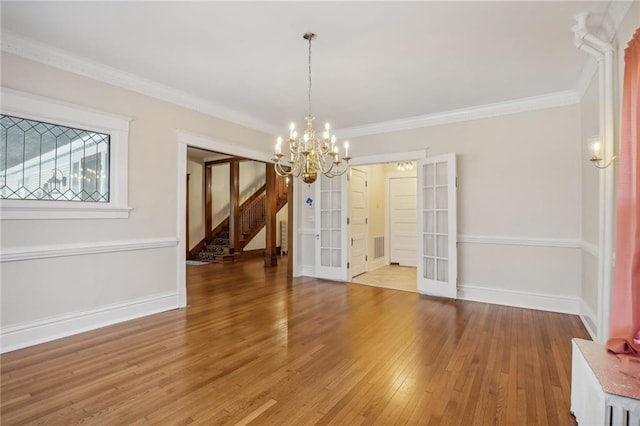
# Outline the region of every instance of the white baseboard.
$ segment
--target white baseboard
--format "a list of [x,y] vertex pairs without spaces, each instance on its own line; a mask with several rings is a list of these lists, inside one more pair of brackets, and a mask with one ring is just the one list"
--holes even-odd
[[304,276],[315,277],[315,267],[313,266],[307,266],[303,265],[301,269],[301,275]]
[[374,260],[368,262],[368,272],[370,272],[385,266],[385,261],[384,257]]
[[120,303],[105,306],[91,310],[58,316],[22,324],[0,328],[0,353],[3,353],[50,341],[133,319],[177,308],[177,296],[175,292],[168,292],[156,296],[132,300]]
[[581,300],[580,309],[580,318],[587,331],[593,340],[597,342],[597,317],[593,311],[584,300]]
[[504,289],[490,288],[472,285],[458,285],[458,298],[464,300],[517,307],[547,311],[579,315],[580,313],[580,299],[576,297],[554,295]]

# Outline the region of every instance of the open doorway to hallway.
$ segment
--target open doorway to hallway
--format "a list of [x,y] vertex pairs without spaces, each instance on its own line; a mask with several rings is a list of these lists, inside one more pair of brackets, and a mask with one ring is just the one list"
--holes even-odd
[[266,267],[287,261],[287,257],[279,255],[287,253],[288,207],[287,184],[284,179],[276,177],[271,164],[240,157],[188,146],[186,154],[186,195],[185,234],[187,263],[193,265],[236,262],[251,257],[264,257]]
[[350,173],[349,215],[350,219],[349,227],[351,248],[350,259],[352,283],[361,284],[417,292],[416,263],[417,259],[416,248],[417,229],[416,224],[417,190],[415,162],[394,163],[389,163],[354,166]]

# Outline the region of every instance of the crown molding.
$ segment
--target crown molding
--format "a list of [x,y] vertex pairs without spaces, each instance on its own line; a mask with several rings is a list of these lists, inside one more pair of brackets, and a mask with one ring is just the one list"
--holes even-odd
[[[28,39],[8,30],[3,30],[0,47],[2,51],[44,64],[158,99],[256,130],[275,135],[282,129],[245,114],[211,102],[198,97],[132,74],[70,54],[62,50]],[[509,101],[414,117],[335,130],[341,138],[354,137],[448,124],[536,110],[578,104],[580,92],[570,90]]]
[[383,122],[366,125],[340,129],[335,131],[341,138],[350,137],[355,137],[428,127],[493,117],[577,104],[579,100],[578,95],[575,91],[564,91],[544,95],[503,102],[433,114]]
[[[632,2],[625,0],[612,0],[608,7],[606,14],[599,17],[600,21],[598,25],[600,34],[603,39],[613,42],[621,23],[631,6]],[[598,70],[598,63],[593,57],[589,56],[584,66],[577,82],[576,89],[579,99],[583,98]]]
[[278,131],[274,126],[245,114],[213,103],[187,93],[126,72],[73,55],[69,53],[18,35],[11,31],[5,29],[2,33],[2,39],[0,45],[1,50],[24,58],[48,65],[86,77],[116,86],[193,110],[256,130],[275,135]]

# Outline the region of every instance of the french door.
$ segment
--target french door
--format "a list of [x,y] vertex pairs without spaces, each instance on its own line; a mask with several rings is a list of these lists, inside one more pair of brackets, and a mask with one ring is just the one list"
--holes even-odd
[[315,270],[316,277],[340,281],[348,281],[348,229],[347,222],[348,200],[347,174],[329,179],[321,174],[315,184],[315,196],[318,201],[315,205],[316,240],[315,255],[316,253]]
[[368,234],[367,230],[368,226],[367,219],[367,172],[352,167],[350,170],[349,188],[350,192],[349,200],[350,212],[349,216],[350,246],[349,265],[350,273],[350,277],[354,277],[367,271],[367,254]]
[[419,161],[417,177],[418,183],[418,263],[417,267],[418,289],[419,293],[451,298],[457,298],[457,265],[456,176],[455,153],[445,155],[427,158]]

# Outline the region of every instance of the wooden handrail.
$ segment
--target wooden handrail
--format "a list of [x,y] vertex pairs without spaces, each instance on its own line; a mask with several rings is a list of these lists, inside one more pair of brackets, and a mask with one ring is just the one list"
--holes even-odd
[[[263,185],[257,190],[240,206],[241,225],[241,232],[244,237],[241,242],[242,247],[240,249],[257,234],[264,225],[265,215],[265,209],[266,185]],[[284,179],[278,179],[277,192],[277,212],[287,203],[287,193],[288,189]],[[212,238],[229,226],[229,217],[227,217],[214,228],[208,236]]]

